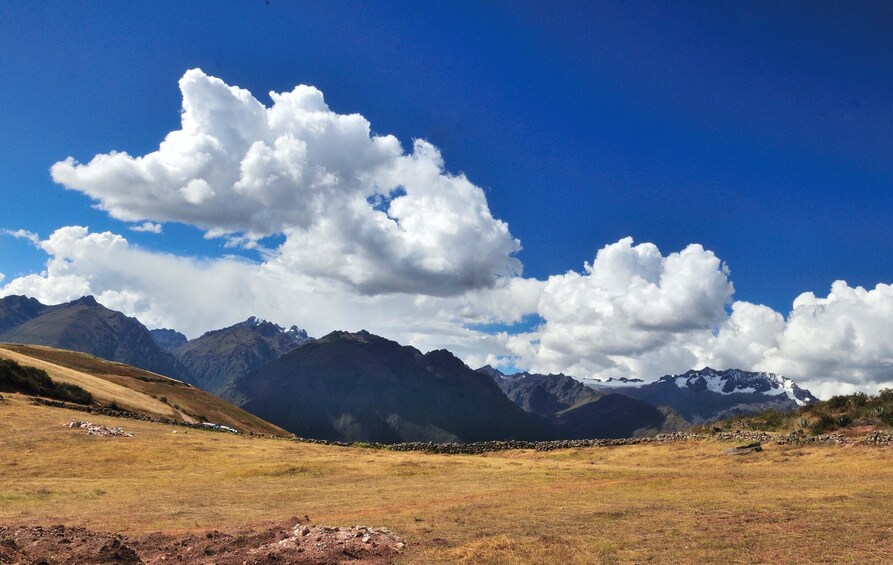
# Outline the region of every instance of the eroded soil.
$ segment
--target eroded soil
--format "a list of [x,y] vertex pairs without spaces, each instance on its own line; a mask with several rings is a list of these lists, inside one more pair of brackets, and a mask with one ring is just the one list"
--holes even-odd
[[211,531],[180,536],[158,533],[152,533],[136,537],[90,530],[75,526],[0,526],[0,564],[83,564],[118,563],[124,565],[141,564],[212,564],[228,565],[290,563],[303,564],[372,563],[378,564],[391,563],[399,556],[405,545],[399,537],[385,528],[370,528],[364,527],[336,528],[312,524],[307,520],[294,518],[285,522],[257,525],[229,531]]

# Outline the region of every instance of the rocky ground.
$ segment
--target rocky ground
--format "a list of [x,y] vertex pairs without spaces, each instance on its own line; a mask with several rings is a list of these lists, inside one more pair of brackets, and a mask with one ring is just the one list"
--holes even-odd
[[63,426],[69,429],[84,429],[88,435],[108,437],[133,437],[133,434],[125,431],[120,427],[108,427],[92,423],[93,422],[71,421]]
[[336,528],[312,524],[308,521],[295,518],[286,522],[268,524],[232,531],[215,531],[179,536],[155,533],[132,537],[68,526],[0,526],[0,564],[96,564],[115,563],[124,565],[139,564],[155,565],[166,564],[204,564],[235,565],[292,563],[296,564],[391,563],[399,556],[405,545],[398,536],[384,528],[370,528],[364,527]]

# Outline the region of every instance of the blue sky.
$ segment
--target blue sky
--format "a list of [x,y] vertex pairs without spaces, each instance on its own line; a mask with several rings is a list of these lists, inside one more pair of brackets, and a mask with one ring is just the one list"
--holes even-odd
[[[163,224],[163,234],[138,233],[100,209],[84,191],[66,190],[50,178],[50,166],[70,156],[82,163],[115,150],[145,156],[180,125],[182,96],[176,82],[192,67],[246,90],[270,107],[269,91],[288,92],[300,83],[317,87],[336,114],[361,113],[376,134],[395,136],[409,154],[414,139],[424,139],[441,150],[446,173],[462,173],[484,193],[492,216],[505,222],[524,248],[513,255],[523,264],[523,276],[541,281],[591,263],[597,251],[626,237],[656,245],[664,256],[695,243],[712,252],[729,268],[735,299],[769,307],[787,318],[795,298],[805,291],[825,297],[835,279],[870,289],[893,278],[893,8],[887,2],[563,2],[388,2],[272,2],[6,3],[0,6],[0,169],[1,229],[35,231],[43,240],[62,226],[89,226],[91,233],[113,231],[142,249],[210,260],[230,254],[258,261],[256,250],[225,246],[225,238],[203,238],[203,228],[146,217]],[[0,236],[0,272],[9,280],[43,270],[48,254],[22,239]],[[490,328],[519,322],[487,319],[467,327]],[[261,243],[273,249],[284,240],[277,234]],[[522,329],[541,318],[524,311]]]

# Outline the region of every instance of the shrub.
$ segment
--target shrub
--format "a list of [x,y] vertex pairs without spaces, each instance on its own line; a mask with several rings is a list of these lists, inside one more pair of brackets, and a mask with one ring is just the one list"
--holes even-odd
[[849,402],[850,397],[845,395],[841,395],[837,396],[834,396],[825,402],[827,407],[833,410],[839,410],[845,408]]
[[853,417],[848,414],[841,414],[836,417],[835,422],[839,427],[847,427],[851,425],[853,421]]
[[87,405],[93,402],[92,394],[77,385],[54,382],[45,371],[29,366],[23,366],[12,360],[0,359],[0,389],[32,395],[46,397],[64,401]]
[[869,397],[866,393],[862,392],[858,392],[850,396],[849,403],[857,407],[864,407],[868,402]]
[[836,419],[830,415],[825,413],[823,413],[818,415],[818,419],[810,425],[810,431],[815,435],[823,434],[836,429]]
[[770,409],[760,413],[757,417],[757,421],[752,424],[753,429],[760,429],[768,431],[775,431],[785,425],[786,420],[786,416],[780,412],[774,409]]

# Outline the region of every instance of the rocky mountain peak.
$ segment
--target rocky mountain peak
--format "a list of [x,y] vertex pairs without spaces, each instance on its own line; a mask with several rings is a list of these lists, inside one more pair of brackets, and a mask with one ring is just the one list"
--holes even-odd
[[82,305],[89,306],[93,307],[100,306],[93,295],[88,295],[69,302],[70,305]]
[[488,364],[475,370],[477,372],[486,375],[490,377],[495,380],[507,377],[504,373]]
[[706,390],[725,395],[737,393],[757,393],[774,396],[784,395],[800,406],[814,403],[818,401],[809,391],[800,387],[789,378],[769,372],[753,372],[736,369],[717,370],[710,367],[705,367],[699,370],[691,370],[679,375],[667,375],[660,378],[658,382],[674,383],[677,387],[698,390]]
[[172,353],[188,341],[187,337],[183,334],[172,329],[164,328],[150,330],[150,334],[157,344],[164,350]]

